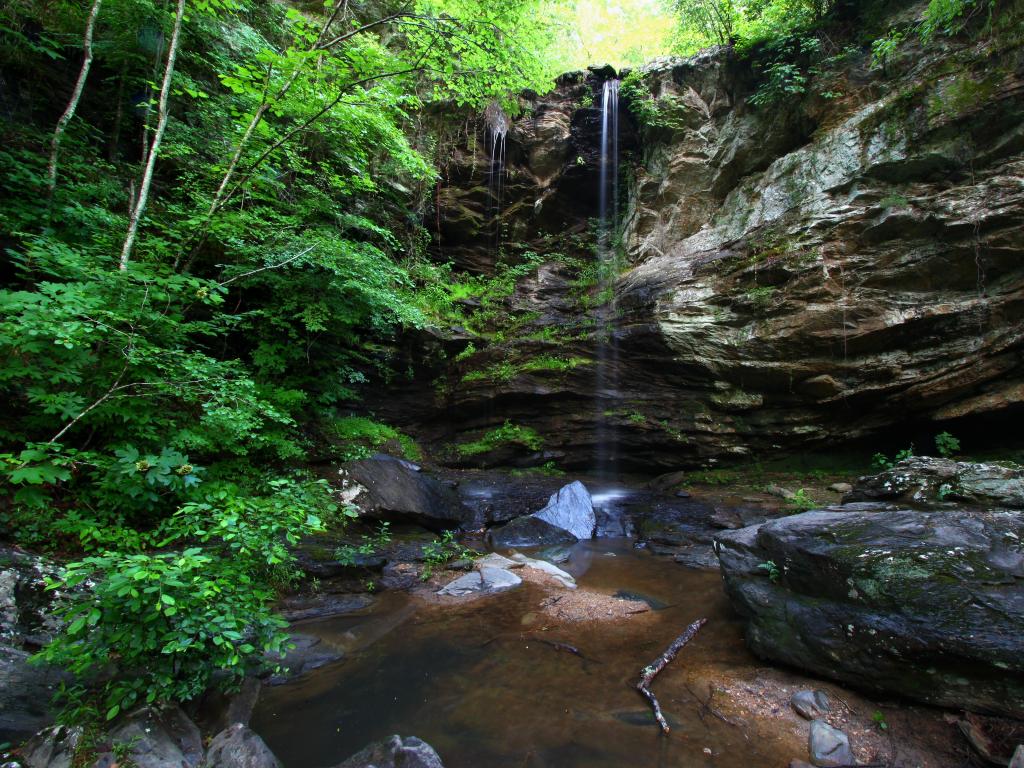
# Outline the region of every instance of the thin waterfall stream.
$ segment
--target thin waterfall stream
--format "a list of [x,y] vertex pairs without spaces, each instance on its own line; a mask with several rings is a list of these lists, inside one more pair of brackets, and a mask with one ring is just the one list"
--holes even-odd
[[618,399],[618,352],[614,337],[614,324],[617,313],[615,291],[617,253],[619,150],[619,80],[611,79],[603,83],[601,104],[602,105],[598,244],[597,249],[599,294],[602,303],[598,308],[596,318],[597,359],[595,392],[596,418],[596,467],[598,474],[613,479],[618,473],[617,436],[613,403]]
[[496,256],[500,255],[501,235],[501,213],[506,154],[506,139],[509,128],[509,119],[497,102],[492,102],[487,108],[484,115],[487,137],[490,143],[490,163],[488,171],[488,187],[489,213],[494,229],[494,245]]

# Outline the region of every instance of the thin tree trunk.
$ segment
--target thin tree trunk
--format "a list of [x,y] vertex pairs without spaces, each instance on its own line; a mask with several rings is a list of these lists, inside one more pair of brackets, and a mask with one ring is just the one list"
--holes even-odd
[[[286,96],[304,69],[304,64],[295,68],[289,77],[273,98],[273,102],[268,99],[270,81],[273,74],[273,66],[268,70],[267,79],[259,105],[235,148],[205,216],[198,235],[198,239],[189,250],[187,263],[191,263],[196,252],[205,242],[210,221],[225,201],[224,197],[250,139],[255,132],[272,103],[279,101]],[[343,18],[347,16],[348,0],[337,6],[335,10],[325,22],[310,49],[315,50],[323,45],[323,39],[339,16]],[[180,255],[173,266],[176,271],[181,260]],[[346,39],[344,35],[339,40]]]
[[56,186],[59,149],[65,130],[76,112],[89,72],[93,58],[93,52],[92,43],[96,20],[103,0],[94,0],[86,24],[83,40],[83,59],[77,80],[70,99],[63,113],[57,123],[51,142],[51,148],[48,166],[48,178],[47,182],[48,200],[48,209],[53,197]]
[[185,0],[177,0],[177,8],[158,105],[158,120],[155,132],[147,153],[144,171],[140,182],[138,196],[131,209],[128,231],[121,251],[119,268],[122,272],[127,269],[136,237],[140,220],[145,210],[156,161],[168,118],[168,103],[185,8]]
[[116,162],[119,155],[120,141],[123,119],[124,90],[125,84],[127,65],[125,63],[122,68],[119,78],[116,100],[117,104],[114,119],[114,124],[111,133],[111,137],[108,144],[108,160],[112,163]]

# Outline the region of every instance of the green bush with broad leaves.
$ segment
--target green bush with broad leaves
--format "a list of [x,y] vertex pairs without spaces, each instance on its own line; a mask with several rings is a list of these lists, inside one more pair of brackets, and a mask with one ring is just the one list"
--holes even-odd
[[290,547],[300,535],[321,530],[338,513],[324,482],[279,478],[269,482],[262,495],[249,495],[229,484],[212,487],[180,508],[160,526],[158,548],[135,552],[111,549],[68,563],[61,577],[48,585],[65,605],[61,616],[67,627],[34,659],[64,666],[77,676],[80,696],[100,696],[108,720],[137,703],[189,700],[205,691],[219,675],[219,684],[228,686],[278,663],[287,647],[286,623],[271,608],[275,587],[295,577]]

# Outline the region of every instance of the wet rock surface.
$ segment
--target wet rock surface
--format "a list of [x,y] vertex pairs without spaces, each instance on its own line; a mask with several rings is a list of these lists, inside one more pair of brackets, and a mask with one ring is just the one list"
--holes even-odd
[[1024,594],[1019,587],[1024,574],[1024,514],[1019,512],[927,511],[900,510],[869,512],[809,512],[718,535],[716,544],[729,598],[747,621],[746,641],[758,655],[869,689],[890,692],[924,702],[1016,717],[1024,717],[1024,647],[1020,627],[1024,625]]
[[517,587],[522,583],[522,579],[514,573],[502,568],[485,566],[459,577],[442,588],[437,594],[454,597],[460,597],[468,595],[485,595],[503,591]]
[[965,462],[929,457],[913,457],[894,464],[892,468],[872,476],[861,477],[843,499],[847,502],[887,500],[922,503],[948,501],[955,501],[1017,509],[1024,509],[1024,467],[1012,464],[992,464]]
[[427,743],[415,737],[403,737],[395,735],[389,739],[373,744],[339,764],[334,768],[445,768],[436,751]]
[[46,591],[46,579],[57,575],[58,567],[46,559],[12,547],[0,547],[0,743],[7,741],[18,742],[27,738],[52,721],[51,700],[60,684],[69,680],[69,676],[58,669],[29,663],[29,659],[61,626],[53,614],[60,602],[55,593]]
[[450,487],[427,475],[409,468],[408,463],[387,457],[375,459],[364,459],[346,463],[339,473],[343,487],[352,493],[352,499],[367,517],[406,519],[431,528],[471,525],[475,522],[473,511],[464,505],[456,492]]
[[281,768],[281,764],[259,736],[245,725],[236,723],[216,735],[211,742],[203,765],[209,768]]
[[[579,468],[592,462],[602,435],[614,430],[620,462],[645,471],[691,466],[886,433],[893,425],[1020,416],[1024,398],[1024,188],[1020,43],[1012,37],[983,52],[964,37],[936,39],[925,50],[909,35],[889,68],[873,69],[867,49],[849,57],[834,72],[839,99],[788,99],[767,109],[749,105],[757,77],[728,47],[709,50],[689,59],[662,59],[638,71],[664,121],[640,128],[624,110],[623,157],[632,179],[621,216],[629,267],[616,284],[616,313],[601,305],[596,286],[580,291],[568,260],[594,258],[584,222],[596,215],[600,112],[591,104],[608,72],[564,78],[552,93],[528,101],[533,114],[511,122],[505,195],[501,216],[489,215],[488,144],[483,133],[454,152],[450,174],[439,191],[437,251],[478,273],[494,272],[496,232],[525,252],[565,255],[565,260],[548,259],[502,306],[523,319],[494,344],[463,359],[429,367],[408,391],[390,389],[377,410],[402,415],[439,447],[477,438],[507,419],[533,428],[544,437],[544,448],[494,458],[488,466],[519,462]],[[611,354],[601,357],[599,335],[582,321],[612,318]],[[528,365],[554,356],[585,361],[567,368]],[[469,338],[452,329],[449,350],[462,352]],[[421,393],[439,378],[445,382],[431,399]],[[955,84],[947,72],[953,61],[958,73]],[[505,363],[501,377],[487,374]]]

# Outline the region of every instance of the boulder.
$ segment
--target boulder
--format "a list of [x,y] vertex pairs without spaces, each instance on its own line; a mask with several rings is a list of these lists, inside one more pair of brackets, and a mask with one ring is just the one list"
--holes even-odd
[[259,735],[242,723],[235,723],[216,735],[210,743],[204,766],[208,768],[281,768],[281,763],[266,745]]
[[0,741],[20,742],[52,722],[50,703],[60,683],[70,680],[70,676],[55,667],[45,667],[29,663],[30,653],[19,648],[0,645]]
[[596,525],[596,517],[591,496],[581,481],[574,481],[560,489],[550,497],[546,506],[532,516],[571,533],[576,539],[592,539]]
[[822,720],[814,720],[811,724],[809,738],[809,750],[812,763],[823,768],[837,768],[841,766],[854,766],[856,762],[849,743],[849,738],[844,732],[834,728]]
[[370,745],[334,768],[444,768],[440,758],[435,750],[427,743],[415,737],[403,737],[394,734],[390,738]]
[[521,547],[546,547],[570,545],[576,543],[577,539],[569,532],[531,515],[515,519],[500,528],[489,530],[487,536],[488,543],[493,547],[499,549],[505,549]]
[[134,712],[110,731],[110,739],[115,744],[128,746],[128,758],[136,768],[198,768],[202,762],[204,753],[200,730],[179,707],[146,707]]
[[299,633],[292,633],[290,638],[292,647],[287,651],[285,657],[279,662],[285,671],[270,678],[267,682],[271,685],[279,685],[328,664],[341,659],[344,655],[340,650],[324,643],[320,638],[312,635]]
[[406,462],[384,458],[373,458],[347,462],[339,472],[344,487],[366,516],[376,518],[404,518],[430,528],[440,528],[474,524],[475,513],[464,505],[455,490],[439,481],[409,467]]
[[958,501],[1016,509],[1024,509],[1024,466],[963,462],[931,457],[912,457],[896,463],[892,468],[875,475],[860,477],[853,488],[844,498],[844,502],[891,500],[910,502]]
[[460,597],[472,594],[477,595],[490,594],[507,590],[518,586],[523,582],[520,577],[506,569],[486,566],[476,571],[462,575],[451,582],[436,593],[440,595]]
[[27,768],[71,768],[84,730],[80,727],[55,726],[40,731],[27,741],[20,751],[21,760]]
[[813,511],[718,535],[715,543],[729,598],[746,620],[746,643],[760,656],[875,691],[894,693],[931,704],[1024,718],[1024,598],[1021,582],[1024,577],[1024,512],[882,510],[845,512]]
[[1024,768],[1024,745],[1018,745],[1008,765],[1008,768]]

